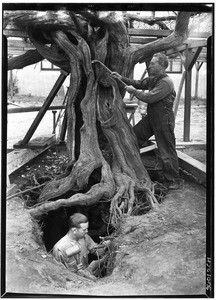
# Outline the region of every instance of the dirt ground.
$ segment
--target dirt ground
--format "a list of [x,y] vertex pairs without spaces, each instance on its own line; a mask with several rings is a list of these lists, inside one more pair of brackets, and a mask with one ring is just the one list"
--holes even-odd
[[206,192],[204,187],[192,181],[187,180],[181,190],[169,192],[160,205],[159,210],[150,212],[144,215],[127,218],[123,224],[122,233],[116,240],[118,246],[115,261],[116,266],[111,275],[101,278],[96,283],[89,280],[68,272],[55,262],[50,254],[34,240],[34,236],[32,232],[32,222],[28,210],[24,208],[24,201],[20,198],[14,198],[7,201],[6,242],[6,292],[11,293],[21,293],[27,296],[31,294],[47,296],[47,295],[115,296],[158,295],[180,296],[204,295],[206,286],[205,282],[206,276]]
[[[152,210],[146,214],[126,218],[122,224],[121,234],[113,240],[116,246],[115,267],[111,273],[95,282],[69,272],[53,260],[52,256],[37,242],[33,231],[34,227],[23,197],[16,197],[6,201],[6,266],[5,279],[6,283],[5,290],[8,295],[17,296],[20,292],[25,298],[32,295],[45,297],[54,296],[60,297],[64,295],[73,297],[78,296],[182,296],[198,296],[206,294],[206,188],[198,183],[188,175],[182,173],[181,175],[184,180],[183,189],[168,192],[161,202],[158,210]],[[39,161],[34,161],[29,165],[25,166],[19,173],[14,173],[11,180],[18,184],[19,188],[25,187],[29,182],[28,174],[36,171]],[[46,174],[57,174],[61,172],[61,168],[48,162],[49,158],[42,163],[43,157],[40,157],[40,165],[46,166]],[[204,149],[196,153],[196,158],[205,163],[206,154]],[[59,164],[65,163],[65,157],[56,150],[55,154]]]

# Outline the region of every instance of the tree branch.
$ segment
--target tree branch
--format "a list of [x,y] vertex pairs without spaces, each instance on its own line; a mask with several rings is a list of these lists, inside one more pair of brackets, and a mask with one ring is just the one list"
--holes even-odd
[[25,53],[25,54],[15,57],[9,59],[8,62],[8,70],[19,69],[21,69],[25,67],[26,66],[31,65],[43,60],[45,58],[36,50],[30,50]]
[[[152,57],[153,54],[167,50],[177,46],[181,44],[187,37],[188,32],[187,30],[190,18],[191,12],[180,12],[177,17],[175,31],[167,37],[142,45],[131,46],[128,52],[124,62],[124,73],[121,74],[124,76],[129,76],[132,71],[136,63],[141,63],[148,60]],[[127,67],[130,66],[130,69]]]
[[176,20],[176,16],[159,17],[151,18],[153,17],[148,18],[135,15],[135,14],[130,13],[126,13],[122,15],[125,16],[123,17],[129,21],[136,21],[141,22],[147,24],[151,26],[157,24],[160,28],[165,30],[168,29],[169,29],[163,21],[167,21]]

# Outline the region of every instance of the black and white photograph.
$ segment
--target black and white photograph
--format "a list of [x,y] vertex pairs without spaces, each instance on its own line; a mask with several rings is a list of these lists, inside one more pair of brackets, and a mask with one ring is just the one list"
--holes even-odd
[[122,297],[185,297],[214,298],[214,292],[214,127],[214,3],[92,2],[6,2],[2,2],[2,90],[1,113],[2,120],[1,175],[1,298]]

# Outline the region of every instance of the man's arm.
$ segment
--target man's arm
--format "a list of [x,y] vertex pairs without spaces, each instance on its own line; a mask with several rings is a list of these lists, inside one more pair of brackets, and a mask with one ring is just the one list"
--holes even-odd
[[132,85],[134,88],[144,90],[148,90],[149,88],[149,78],[148,78],[141,80],[137,80],[131,79],[124,77],[123,76],[121,80],[127,84],[128,85]]
[[80,253],[81,250],[79,244],[75,243],[77,242],[72,243],[70,242],[66,242],[61,244],[61,239],[59,244],[59,242],[55,244],[52,250],[52,252],[54,256],[57,260],[61,262],[66,266],[68,266],[69,263],[70,265],[70,266],[79,264],[79,263],[76,258],[76,255]]
[[122,80],[122,81],[128,85],[132,85],[133,87],[137,89],[148,90],[149,88],[149,78],[147,78],[140,80],[136,80],[127,78],[122,76],[116,72],[112,72],[111,75],[114,78]]
[[97,254],[100,257],[104,255],[106,248],[107,248],[109,243],[104,243],[106,242],[99,244],[95,243],[89,235],[86,235],[85,239],[86,241],[88,250],[93,254]]
[[153,89],[148,92],[144,92],[136,89],[131,86],[128,86],[124,89],[130,93],[132,93],[140,100],[146,103],[152,104],[150,103],[155,103],[163,99],[170,94],[173,90],[173,89],[165,80],[161,80]]

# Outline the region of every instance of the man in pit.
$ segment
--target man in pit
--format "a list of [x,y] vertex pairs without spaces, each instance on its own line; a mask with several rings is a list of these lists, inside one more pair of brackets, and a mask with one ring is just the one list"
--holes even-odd
[[[88,218],[84,215],[80,213],[76,213],[70,216],[68,223],[69,227],[68,233],[59,240],[54,246],[52,251],[55,258],[59,261],[64,264],[66,268],[78,273],[83,276],[94,280],[100,276],[102,270],[105,266],[105,262],[106,262],[109,254],[106,254],[106,250],[109,245],[110,241],[104,241],[99,245],[93,241],[91,237],[88,234],[88,229],[89,225]],[[92,261],[89,265],[88,258],[88,254],[91,253],[97,255],[98,259]]]

